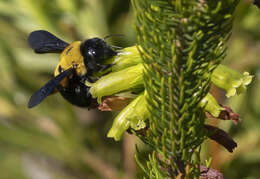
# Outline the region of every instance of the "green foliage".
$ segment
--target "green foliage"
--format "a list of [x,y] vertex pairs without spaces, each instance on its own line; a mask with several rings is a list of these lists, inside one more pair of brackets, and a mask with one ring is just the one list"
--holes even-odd
[[145,68],[144,81],[146,90],[148,95],[147,99],[149,114],[149,129],[145,137],[148,144],[152,147],[154,151],[150,156],[147,165],[150,178],[158,178],[175,177],[182,175],[198,178],[199,172],[200,160],[198,156],[198,148],[204,140],[205,134],[203,130],[203,126],[205,118],[204,113],[199,104],[209,91],[210,79],[212,72],[224,57],[226,49],[226,43],[231,31],[234,10],[239,0],[229,1],[206,1],[184,0],[169,1],[155,0],[133,0],[134,7],[136,11],[136,28],[138,36],[138,41],[143,50],[140,52],[144,62]]

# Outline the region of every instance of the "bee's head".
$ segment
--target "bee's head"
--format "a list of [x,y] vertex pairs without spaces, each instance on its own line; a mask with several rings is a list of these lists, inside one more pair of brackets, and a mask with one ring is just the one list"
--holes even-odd
[[[97,38],[93,38],[86,40],[81,43],[80,50],[81,53],[84,58],[84,62],[87,67],[92,68],[88,65],[94,65],[99,64],[105,60],[110,58],[117,54],[116,53],[103,39]],[[95,64],[89,64],[91,63],[97,63]]]

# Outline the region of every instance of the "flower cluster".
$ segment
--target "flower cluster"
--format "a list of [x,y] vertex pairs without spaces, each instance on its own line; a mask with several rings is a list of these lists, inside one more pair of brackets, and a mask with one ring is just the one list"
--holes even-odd
[[[149,113],[147,109],[146,92],[144,87],[143,74],[145,69],[142,63],[142,60],[139,53],[140,47],[136,46],[121,49],[118,55],[107,61],[107,63],[112,63],[113,65],[110,70],[111,72],[102,76],[99,80],[94,83],[86,83],[86,85],[90,87],[90,92],[94,98],[98,98],[99,110],[104,111],[120,111],[114,120],[112,126],[107,135],[107,136],[115,139],[116,140],[120,140],[124,132],[131,128],[135,131],[146,128],[146,121],[149,117]],[[247,71],[242,74],[223,65],[219,65],[214,71],[211,77],[211,82],[218,87],[224,89],[227,97],[241,94],[246,90],[246,86],[251,83],[253,77]],[[211,117],[224,120],[232,120],[237,123],[239,119],[238,115],[232,111],[229,107],[220,105],[212,95],[209,93],[200,101],[200,107],[204,110],[208,117]],[[205,129],[209,131],[209,137],[225,147],[230,153],[236,146],[236,144],[224,131],[213,126],[205,125]]]

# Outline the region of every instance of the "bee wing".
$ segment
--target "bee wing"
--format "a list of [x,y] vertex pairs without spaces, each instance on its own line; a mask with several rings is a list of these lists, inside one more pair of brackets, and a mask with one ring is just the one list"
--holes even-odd
[[73,68],[71,68],[69,69],[64,71],[49,81],[41,88],[32,95],[30,99],[28,104],[28,108],[30,108],[34,107],[40,103],[50,94],[51,94],[64,78],[71,74],[73,70]]
[[37,53],[61,53],[69,44],[63,41],[55,36],[49,32],[44,30],[37,30],[39,31],[35,31],[31,32],[28,38],[28,42],[31,48]]

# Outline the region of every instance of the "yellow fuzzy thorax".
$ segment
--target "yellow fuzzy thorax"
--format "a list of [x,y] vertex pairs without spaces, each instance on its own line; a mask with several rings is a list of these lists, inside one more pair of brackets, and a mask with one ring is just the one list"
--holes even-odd
[[81,54],[80,51],[80,47],[81,41],[76,41],[72,43],[67,47],[65,48],[61,54],[59,63],[56,68],[54,74],[54,76],[56,76],[60,74],[59,69],[61,66],[62,70],[66,70],[72,67],[74,67],[76,70],[77,75],[81,76],[86,74],[86,68],[84,64],[84,58]]

